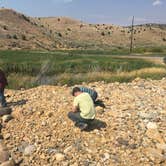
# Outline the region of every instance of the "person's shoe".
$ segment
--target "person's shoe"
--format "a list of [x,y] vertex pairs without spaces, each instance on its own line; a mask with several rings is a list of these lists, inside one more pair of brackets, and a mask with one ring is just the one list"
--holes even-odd
[[80,128],[81,131],[86,130],[88,126],[88,124],[87,123],[79,122],[80,123],[76,123],[75,126]]
[[7,107],[7,103],[3,103],[5,104],[2,104],[2,107]]

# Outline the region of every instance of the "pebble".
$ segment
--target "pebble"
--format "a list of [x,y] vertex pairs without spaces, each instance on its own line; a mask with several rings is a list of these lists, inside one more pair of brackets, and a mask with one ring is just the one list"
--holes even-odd
[[150,129],[157,129],[158,128],[156,123],[152,122],[150,122],[147,124],[147,128]]
[[109,159],[110,159],[110,154],[108,153],[104,153],[104,156],[103,161],[105,161]]
[[2,120],[4,123],[9,121],[14,118],[10,115],[4,115],[2,118]]
[[6,140],[10,139],[11,135],[12,134],[8,133],[4,135],[3,136],[5,140]]
[[26,155],[31,155],[36,149],[34,145],[27,145],[29,146],[25,147],[24,154],[24,155],[28,156]]
[[65,157],[62,153],[56,153],[55,156],[56,160],[58,161],[62,161],[66,158]]
[[65,154],[71,151],[73,148],[74,147],[71,146],[67,147],[65,150],[64,148],[64,152]]

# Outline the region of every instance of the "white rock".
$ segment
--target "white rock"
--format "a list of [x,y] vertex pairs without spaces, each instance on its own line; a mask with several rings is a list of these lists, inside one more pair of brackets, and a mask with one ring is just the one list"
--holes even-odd
[[56,160],[59,161],[63,161],[65,157],[62,153],[56,153],[55,156]]
[[13,117],[10,115],[4,115],[2,118],[3,123],[4,122],[7,122],[11,120]]
[[26,155],[31,155],[35,150],[35,146],[33,145],[29,145],[25,148],[24,153],[24,155],[28,156]]
[[104,157],[103,160],[105,161],[109,159],[110,157],[111,156],[107,153],[104,153]]
[[67,147],[64,151],[65,154],[72,150],[72,146],[68,146],[70,147]]
[[11,133],[8,133],[4,135],[4,139],[7,140],[9,139],[11,135],[9,134]]
[[166,151],[166,144],[162,144],[158,143],[156,145],[157,149],[160,149]]
[[152,122],[150,122],[147,124],[147,128],[150,129],[157,129],[158,128],[156,123]]

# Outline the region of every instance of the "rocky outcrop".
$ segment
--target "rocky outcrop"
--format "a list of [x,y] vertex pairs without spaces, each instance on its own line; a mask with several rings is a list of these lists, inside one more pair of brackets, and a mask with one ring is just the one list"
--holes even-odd
[[62,87],[56,86],[41,86],[33,89],[17,91],[9,90],[6,91],[7,99],[8,103],[12,109],[12,113],[13,119],[3,125],[2,132],[4,141],[16,162],[22,165],[36,166],[43,165],[58,165],[67,166],[92,165],[90,166],[115,165],[166,165],[166,90],[166,78],[158,81],[137,79],[130,83],[112,83],[106,84],[103,82],[97,82],[85,85],[96,89],[99,94],[99,99],[104,101],[105,107],[101,109],[99,105],[96,109],[97,113],[96,118],[92,125],[87,132],[82,132],[68,119],[67,114],[71,109],[73,98],[70,92],[72,88],[64,86]]

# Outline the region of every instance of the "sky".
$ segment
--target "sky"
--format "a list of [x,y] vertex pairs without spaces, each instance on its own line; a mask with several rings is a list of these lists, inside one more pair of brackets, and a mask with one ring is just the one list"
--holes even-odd
[[116,24],[117,25],[130,25],[131,23],[132,16],[135,16],[135,24],[148,23],[166,23],[166,0],[0,0],[0,7],[11,8],[17,11],[25,14],[29,16],[41,17],[58,16],[65,16],[74,18],[84,22],[91,23]]

